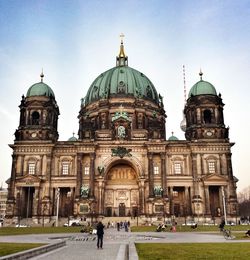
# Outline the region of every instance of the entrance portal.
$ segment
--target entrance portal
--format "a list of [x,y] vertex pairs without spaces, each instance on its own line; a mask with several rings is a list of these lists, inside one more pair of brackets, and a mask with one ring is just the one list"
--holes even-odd
[[120,203],[119,206],[119,217],[124,217],[125,216],[125,212],[126,206],[125,208],[125,203]]
[[221,217],[222,214],[220,206],[219,191],[219,186],[209,186],[209,191],[210,203],[210,207],[211,215],[214,217]]
[[22,195],[21,197],[19,193],[17,204],[18,216],[20,216],[22,218],[31,218],[33,214],[33,200],[34,196],[35,188],[30,186],[31,187],[26,187],[22,188]]
[[136,174],[135,170],[130,166],[124,163],[114,165],[107,174],[106,179],[106,184],[104,194],[105,194],[104,203],[104,207],[106,216],[114,215],[112,216],[120,216],[122,217],[130,215],[130,217],[133,210],[133,206],[138,205],[139,201],[139,191]]

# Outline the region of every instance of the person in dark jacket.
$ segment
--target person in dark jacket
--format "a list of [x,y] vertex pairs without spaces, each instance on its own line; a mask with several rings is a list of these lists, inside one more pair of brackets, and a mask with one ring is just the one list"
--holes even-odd
[[101,248],[102,250],[103,244],[103,240],[104,230],[104,226],[101,221],[99,221],[96,227],[97,231],[97,249]]

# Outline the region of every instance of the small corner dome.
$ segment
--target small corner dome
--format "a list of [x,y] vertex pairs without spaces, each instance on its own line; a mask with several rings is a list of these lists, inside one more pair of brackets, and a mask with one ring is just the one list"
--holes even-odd
[[27,97],[36,96],[46,96],[50,97],[51,96],[55,98],[55,96],[53,90],[46,84],[42,82],[40,82],[33,84],[28,90],[26,95]]
[[215,87],[209,82],[203,80],[202,77],[203,73],[201,72],[199,73],[200,77],[200,82],[199,80],[196,84],[192,85],[194,86],[190,89],[188,97],[200,95],[217,95],[217,93]]
[[169,137],[168,140],[169,141],[175,141],[179,140],[177,137],[172,134],[173,135]]
[[70,142],[74,141],[78,141],[78,139],[74,136],[73,136],[69,138],[68,141],[72,141]]

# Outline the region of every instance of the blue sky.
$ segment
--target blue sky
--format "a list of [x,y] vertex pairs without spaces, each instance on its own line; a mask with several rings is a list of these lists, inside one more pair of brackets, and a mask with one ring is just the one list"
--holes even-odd
[[230,127],[230,141],[236,143],[232,150],[232,155],[234,175],[239,179],[238,190],[250,185],[248,168],[250,140],[247,136],[250,128],[249,118],[250,104],[250,72],[250,1],[214,1],[170,1],[166,0],[120,1],[41,0],[37,1],[0,0],[0,116],[1,124],[0,147],[0,184],[5,182],[11,174],[11,149],[7,146],[14,141],[14,133],[19,123],[19,106],[22,94],[26,95],[28,88],[40,80],[40,73],[43,67],[45,76],[44,81],[53,89],[60,109],[59,132],[60,140],[66,140],[78,131],[78,114],[80,107],[80,99],[85,96],[88,88],[97,76],[115,65],[115,58],[119,50],[119,36],[122,31],[125,35],[125,51],[129,59],[129,65],[147,75],[164,98],[165,109],[168,116],[166,127],[168,137],[172,132],[181,139],[185,138],[179,127],[182,117],[182,111],[184,104],[182,65],[186,65],[186,78],[187,92],[199,79],[199,70],[204,71],[203,79],[211,82],[222,95],[225,105],[224,110],[225,124]]

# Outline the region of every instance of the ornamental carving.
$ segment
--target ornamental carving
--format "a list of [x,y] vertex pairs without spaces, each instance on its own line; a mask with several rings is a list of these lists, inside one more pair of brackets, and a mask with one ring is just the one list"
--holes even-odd
[[118,157],[122,158],[126,156],[130,157],[132,156],[130,152],[132,151],[132,149],[128,149],[124,147],[118,146],[117,148],[113,148],[111,149],[112,153],[112,156],[120,156]]

